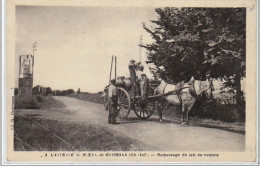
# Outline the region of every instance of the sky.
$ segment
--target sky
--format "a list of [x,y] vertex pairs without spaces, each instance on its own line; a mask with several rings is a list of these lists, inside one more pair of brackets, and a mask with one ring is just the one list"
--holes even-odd
[[[34,86],[41,85],[55,89],[67,89],[71,88],[75,90],[79,88],[84,92],[95,92],[102,91],[108,83],[112,55],[117,56],[117,76],[129,76],[128,64],[131,59],[139,60],[139,49],[140,37],[142,34],[142,43],[152,43],[151,37],[143,28],[142,24],[151,25],[150,20],[156,20],[157,16],[153,8],[135,7],[81,7],[27,6],[16,6],[16,87],[18,84],[19,55],[32,54],[32,44],[37,41],[37,49],[35,52],[34,75]],[[146,58],[146,51],[143,47],[141,50],[142,64],[145,65],[145,73],[149,76],[151,76],[148,68],[145,64]]]

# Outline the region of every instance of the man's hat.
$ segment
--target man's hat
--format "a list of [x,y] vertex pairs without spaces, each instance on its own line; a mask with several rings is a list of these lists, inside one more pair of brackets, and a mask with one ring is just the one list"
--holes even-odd
[[116,79],[111,79],[110,81],[111,83],[115,83],[116,81]]
[[131,59],[130,62],[135,62],[135,60],[133,59]]

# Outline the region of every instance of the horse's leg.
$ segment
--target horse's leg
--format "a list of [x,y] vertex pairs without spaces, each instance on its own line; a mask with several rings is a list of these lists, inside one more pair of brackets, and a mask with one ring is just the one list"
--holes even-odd
[[187,107],[187,106],[184,102],[181,106],[181,116],[182,116],[180,124],[183,124],[184,122],[184,117],[186,113]]
[[157,109],[159,117],[159,121],[162,122],[162,117],[163,103],[163,99],[159,99],[161,100],[158,100],[157,105]]
[[195,97],[191,97],[187,105],[186,114],[186,120],[188,127],[189,125],[189,113],[193,106],[196,101],[196,98]]

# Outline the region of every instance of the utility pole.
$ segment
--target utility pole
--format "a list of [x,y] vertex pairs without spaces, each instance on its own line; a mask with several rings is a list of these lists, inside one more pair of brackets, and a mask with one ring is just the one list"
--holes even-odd
[[112,69],[113,65],[113,61],[114,57],[112,54],[111,66],[110,71],[109,84],[111,80]]
[[34,56],[35,52],[37,49],[37,42],[34,42],[33,45],[33,55],[32,59],[33,57],[32,68],[32,74],[33,76],[33,72],[34,62]]
[[117,57],[115,55],[115,79],[116,81],[117,73],[116,75],[117,67]]
[[34,42],[33,45],[33,66],[34,64],[34,56],[35,52],[37,49],[37,42]]
[[140,42],[139,53],[140,63],[141,61],[141,51],[142,39],[142,34],[140,37]]
[[[34,80],[33,74],[34,64],[34,56],[35,52],[37,49],[37,42],[34,42],[33,45],[33,49],[32,62],[32,81]],[[32,83],[32,87],[33,87],[33,83]]]

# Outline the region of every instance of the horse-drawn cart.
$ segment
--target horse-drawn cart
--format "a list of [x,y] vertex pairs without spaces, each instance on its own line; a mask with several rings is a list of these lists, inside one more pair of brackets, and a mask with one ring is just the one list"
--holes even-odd
[[152,116],[155,110],[156,102],[157,100],[167,96],[170,95],[177,95],[182,89],[189,88],[187,87],[182,87],[179,89],[174,90],[163,94],[157,94],[154,92],[154,88],[153,86],[149,86],[148,96],[147,97],[139,96],[130,96],[134,94],[132,94],[132,90],[128,90],[122,87],[118,87],[116,88],[117,92],[118,101],[117,103],[119,112],[119,116],[126,119],[132,109],[135,113],[138,118],[142,119],[147,119]]
[[133,109],[137,117],[138,117],[141,119],[146,119],[150,117],[154,112],[155,108],[155,98],[151,98],[150,96],[146,97],[138,96],[130,97],[131,94],[123,88],[119,87],[117,87],[118,105],[119,113],[120,117],[127,118],[129,114],[131,109]]
[[[137,95],[135,91],[134,92],[133,86],[131,83],[127,83],[123,81],[126,79],[120,79],[120,77],[117,77],[118,81],[117,79],[115,86],[116,87],[117,103],[117,107],[119,116],[123,118],[127,118],[131,110],[135,111],[136,116],[140,118],[141,119],[146,119],[150,117],[151,117],[155,110],[155,106],[156,106],[155,102],[160,99],[168,95],[172,94],[176,94],[176,93],[181,90],[174,90],[167,93],[154,95],[156,94],[154,91],[158,84],[156,85],[155,83],[151,83],[147,78],[140,82],[141,83],[142,82],[146,84],[144,85],[138,85],[139,89],[140,89]],[[104,95],[103,93],[105,107],[106,107],[108,111],[109,104],[108,89],[109,84],[104,90]],[[110,74],[110,81],[111,79],[112,70],[113,62],[113,56],[112,59]],[[115,79],[116,77],[116,56],[115,58]],[[141,90],[143,89],[146,88],[145,90],[145,94],[141,94]]]
[[147,119],[152,116],[155,110],[156,102],[158,100],[162,101],[164,97],[171,95],[176,95],[180,94],[181,90],[185,89],[190,87],[184,86],[179,88],[162,94],[158,94],[154,92],[154,86],[150,85],[148,93],[149,93],[147,97],[139,96],[132,96],[131,98],[131,90],[129,91],[121,87],[117,87],[118,105],[119,113],[120,117],[127,118],[132,108],[137,116],[141,119]]
[[[189,83],[180,82],[175,85],[169,84],[165,82],[160,82],[160,85],[152,85],[147,78],[141,79],[139,87],[142,91],[137,94],[134,88],[133,84],[123,82],[115,84],[117,99],[117,107],[119,116],[123,118],[127,118],[131,110],[134,110],[136,116],[142,119],[146,119],[152,116],[155,110],[155,107],[157,107],[158,113],[161,121],[162,119],[162,115],[163,103],[166,99],[170,104],[180,105],[182,110],[182,118],[181,122],[185,121],[184,120],[184,115],[186,115],[187,123],[188,124],[189,119],[188,115],[198,96],[204,93],[209,97],[207,98],[212,98],[212,90],[215,90],[211,80],[203,81],[196,80],[192,77]],[[104,99],[107,109],[109,104],[108,91],[108,87],[106,87],[104,91]],[[110,75],[110,81],[111,79],[111,74],[112,70],[113,58],[112,59]],[[115,59],[115,80],[116,78],[116,57]]]
[[[117,104],[119,115],[119,116],[123,118],[127,118],[131,110],[134,110],[136,116],[140,118],[141,119],[146,119],[150,117],[154,112],[155,108],[155,97],[151,98],[154,94],[154,90],[150,85],[148,81],[147,85],[149,86],[144,86],[147,88],[145,96],[140,94],[140,90],[138,95],[133,91],[133,87],[132,84],[123,82],[124,80],[123,78],[122,83],[116,83],[116,93],[118,100]],[[108,89],[109,84],[104,90],[104,95],[103,93],[105,107],[106,107],[107,111],[109,106]],[[112,57],[111,67],[110,72],[110,76],[109,80],[111,80],[112,69],[113,65],[113,61],[114,57]],[[115,80],[116,78],[116,58],[115,56]]]

